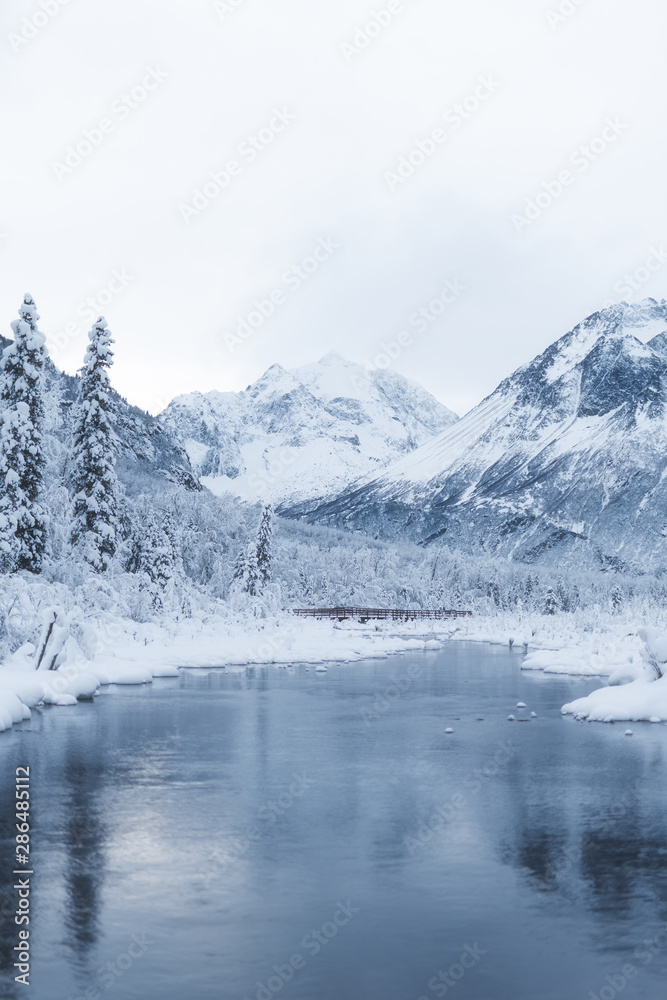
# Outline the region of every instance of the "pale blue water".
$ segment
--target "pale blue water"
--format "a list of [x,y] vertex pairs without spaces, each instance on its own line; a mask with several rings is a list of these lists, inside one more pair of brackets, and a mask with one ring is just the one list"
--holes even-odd
[[[330,667],[327,674],[269,667],[238,673],[188,671],[178,680],[100,695],[94,704],[35,712],[32,722],[0,735],[0,903],[13,913],[12,860],[14,772],[17,765],[31,768],[34,827],[32,833],[31,987],[13,986],[10,957],[19,929],[3,916],[0,951],[3,996],[50,1000],[200,1000],[273,1000],[406,1000],[450,996],[463,1000],[601,1000],[662,1000],[667,994],[667,934],[648,947],[667,923],[667,726],[633,725],[634,737],[624,737],[625,725],[580,724],[560,717],[561,704],[596,687],[598,682],[520,674],[520,655],[498,647],[456,643],[442,652]],[[371,719],[374,698],[398,677],[407,690]],[[506,721],[520,699],[540,716],[528,723]]]

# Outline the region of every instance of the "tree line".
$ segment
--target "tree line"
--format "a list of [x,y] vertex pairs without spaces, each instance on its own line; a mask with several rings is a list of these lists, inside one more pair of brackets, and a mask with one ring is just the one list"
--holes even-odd
[[[19,309],[19,319],[11,323],[14,341],[4,350],[0,364],[0,557],[2,570],[9,573],[24,570],[37,574],[42,570],[47,542],[48,513],[44,503],[46,455],[45,388],[45,365],[48,357],[44,335],[38,328],[39,317],[33,297],[26,293]],[[88,334],[88,346],[80,372],[79,397],[71,439],[72,460],[67,484],[72,496],[70,543],[94,570],[103,573],[116,552],[118,531],[119,484],[115,471],[115,441],[113,407],[108,371],[113,362],[112,339],[104,317],[99,317]]]
[[[114,359],[113,340],[105,318],[100,316],[91,328],[78,382],[78,392],[69,439],[69,456],[62,479],[70,499],[65,512],[67,544],[73,554],[99,575],[107,572],[115,559],[121,571],[146,574],[154,594],[153,604],[161,607],[163,595],[175,575],[192,575],[182,546],[188,534],[188,524],[177,524],[177,505],[160,512],[143,496],[129,512],[114,464],[119,445],[115,399],[108,374]],[[21,571],[39,575],[44,567],[49,531],[63,535],[63,510],[49,513],[45,482],[47,435],[45,375],[48,355],[34,299],[27,293],[19,309],[19,318],[11,324],[14,340],[4,351],[0,363],[0,571],[11,574]],[[232,582],[237,591],[254,597],[262,594],[271,578],[272,509],[268,505],[262,512],[256,542],[244,545],[235,565]],[[197,537],[196,548],[203,548],[203,540]]]

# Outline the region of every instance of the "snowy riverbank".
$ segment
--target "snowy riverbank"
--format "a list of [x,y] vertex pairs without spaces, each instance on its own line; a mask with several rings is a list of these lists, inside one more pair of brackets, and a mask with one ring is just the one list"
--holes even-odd
[[49,649],[57,651],[55,670],[36,669],[36,646],[26,643],[0,665],[0,731],[22,720],[38,703],[71,707],[80,699],[92,698],[100,685],[150,683],[154,677],[177,676],[179,667],[241,669],[254,664],[309,664],[322,671],[328,662],[351,662],[415,651],[438,651],[446,641],[473,641],[514,646],[521,669],[600,678],[606,686],[562,710],[583,719],[667,719],[667,681],[651,681],[646,648],[631,620],[611,615],[587,622],[577,615],[533,616],[513,619],[502,616],[477,617],[453,622],[432,623],[344,623],[298,619],[283,613],[264,618],[203,616],[176,621],[137,623],[106,615],[97,622],[81,622],[71,615],[60,619],[61,639]]
[[419,637],[412,626],[384,631],[370,627],[299,620],[282,614],[274,619],[231,622],[225,619],[187,620],[161,627],[152,623],[142,624],[115,622],[97,633],[93,627],[79,628],[78,635],[68,635],[57,652],[57,669],[36,669],[36,657],[41,644],[26,643],[0,665],[0,731],[29,717],[29,710],[41,703],[63,707],[75,705],[78,699],[90,699],[101,685],[128,685],[150,683],[156,677],[178,676],[179,668],[242,668],[255,664],[279,664],[307,663],[323,671],[327,662],[347,662],[386,657],[398,653],[442,648],[442,642],[430,636]]
[[607,615],[585,623],[577,629],[572,615],[558,615],[549,620],[531,621],[530,633],[525,629],[510,629],[504,621],[502,628],[487,627],[479,630],[471,623],[463,627],[456,637],[489,642],[516,643],[514,636],[518,634],[525,654],[521,663],[521,670],[540,670],[547,674],[565,674],[599,678],[604,684],[585,697],[563,706],[562,713],[582,720],[604,722],[637,721],[656,723],[667,721],[667,676],[657,676],[667,671],[667,623],[656,621],[661,615],[653,616],[654,626],[637,626],[626,617]]

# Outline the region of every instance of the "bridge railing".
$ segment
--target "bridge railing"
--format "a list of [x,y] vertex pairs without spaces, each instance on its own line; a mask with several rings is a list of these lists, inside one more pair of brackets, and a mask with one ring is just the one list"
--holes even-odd
[[434,609],[420,610],[341,607],[339,608],[321,608],[291,609],[291,613],[298,616],[307,617],[336,619],[341,621],[353,618],[357,618],[362,621],[375,620],[407,621],[425,620],[438,620],[463,617],[472,615],[472,611],[462,610]]

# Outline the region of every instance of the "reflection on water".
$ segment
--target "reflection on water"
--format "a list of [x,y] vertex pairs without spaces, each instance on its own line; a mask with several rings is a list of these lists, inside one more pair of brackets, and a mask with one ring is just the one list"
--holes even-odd
[[[35,712],[32,722],[0,737],[0,972],[0,996],[21,996],[13,981],[13,785],[16,766],[31,766],[33,811],[32,996],[35,1000],[78,998],[269,1000],[278,995],[299,1000],[411,1000],[452,994],[464,1000],[565,1000],[622,993],[624,1000],[662,1000],[667,950],[660,936],[667,920],[667,799],[665,795],[667,727],[635,725],[632,740],[623,736],[624,727],[581,724],[560,718],[560,705],[595,686],[595,682],[520,674],[520,657],[504,649],[457,644],[437,654],[337,666],[321,677],[303,667],[184,673],[180,679],[101,695],[94,704]],[[378,702],[377,696],[415,664],[422,669],[399,698]],[[525,724],[506,721],[519,700],[539,715]]]
[[91,951],[99,939],[100,927],[101,893],[104,879],[104,823],[102,818],[105,778],[105,771],[98,757],[86,758],[76,754],[68,757],[63,766],[62,840],[65,853],[64,883],[67,895],[65,918],[66,939],[74,957],[85,968]]

